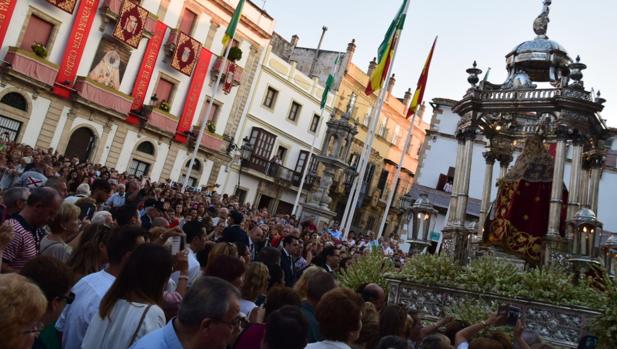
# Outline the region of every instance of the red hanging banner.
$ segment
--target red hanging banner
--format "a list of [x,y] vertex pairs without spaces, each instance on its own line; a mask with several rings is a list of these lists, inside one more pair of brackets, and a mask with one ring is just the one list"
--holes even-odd
[[0,0],[0,46],[2,45],[13,13],[16,5],[17,0]]
[[186,140],[186,132],[190,130],[193,118],[196,112],[197,106],[207,74],[208,69],[213,54],[208,50],[204,48],[201,48],[201,52],[189,86],[186,99],[181,117],[178,123],[175,140],[184,143]]
[[149,40],[136,79],[132,92],[133,102],[131,109],[137,111],[141,110],[152,76],[153,71],[157,60],[167,28],[167,27],[162,21],[157,21],[153,35]]
[[79,5],[71,31],[69,39],[60,66],[59,72],[56,78],[56,82],[53,88],[52,92],[61,97],[67,99],[70,97],[73,83],[75,79],[78,69],[96,13],[100,0],[82,0]]

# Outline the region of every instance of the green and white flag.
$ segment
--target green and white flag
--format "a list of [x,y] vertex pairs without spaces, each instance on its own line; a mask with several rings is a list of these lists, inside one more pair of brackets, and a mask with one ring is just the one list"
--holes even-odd
[[229,41],[234,37],[237,26],[240,20],[242,11],[245,1],[246,0],[240,0],[236,8],[228,26],[225,32],[225,34],[222,40],[223,45],[226,47]]
[[340,58],[340,54],[337,54],[337,55],[332,71],[329,75],[326,81],[325,87],[322,95],[321,104],[321,109],[324,109],[327,103],[328,95],[334,82],[334,75],[337,70],[338,70],[337,67],[339,63]]

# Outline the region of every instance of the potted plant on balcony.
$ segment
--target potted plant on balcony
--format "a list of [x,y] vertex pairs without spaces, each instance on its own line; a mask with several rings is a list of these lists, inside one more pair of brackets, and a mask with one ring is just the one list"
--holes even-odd
[[163,111],[169,113],[171,107],[169,103],[165,100],[164,100],[159,104],[159,108]]
[[216,131],[216,127],[215,123],[211,120],[208,120],[207,123],[207,130],[211,133],[215,133]]
[[234,47],[236,46],[232,47],[231,46],[229,53],[227,57],[229,61],[233,62],[234,63],[242,58],[242,54],[243,54],[242,50],[238,47]]
[[46,48],[43,44],[38,42],[34,42],[31,46],[31,48],[34,54],[39,57],[44,59],[48,56],[48,52]]

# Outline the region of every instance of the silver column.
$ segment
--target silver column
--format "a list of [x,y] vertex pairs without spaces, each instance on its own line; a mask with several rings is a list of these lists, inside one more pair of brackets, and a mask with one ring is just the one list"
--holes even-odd
[[471,169],[472,164],[473,148],[475,136],[475,130],[466,132],[465,136],[464,151],[464,161],[462,165],[462,175],[460,179],[456,211],[457,215],[456,224],[464,226],[465,222],[467,204],[469,195],[469,189]]
[[484,179],[483,192],[480,213],[478,228],[478,234],[482,237],[490,203],[491,192],[492,186],[492,182],[493,170],[495,161],[495,157],[493,153],[489,151],[482,153],[486,161],[486,165]]
[[564,172],[566,152],[566,138],[558,138],[556,146],[555,162],[554,167],[552,183],[548,230],[547,237],[552,238],[559,238],[559,234],[560,216],[563,192],[562,187]]

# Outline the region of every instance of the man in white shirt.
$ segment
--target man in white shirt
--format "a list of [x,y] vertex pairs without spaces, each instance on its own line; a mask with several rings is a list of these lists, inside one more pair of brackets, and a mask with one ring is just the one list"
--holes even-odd
[[[201,224],[197,222],[188,222],[183,226],[183,230],[186,235],[186,239],[188,254],[188,286],[190,287],[201,273],[201,267],[199,262],[196,257],[196,253],[204,249],[207,238]],[[180,277],[180,271],[176,271],[171,274],[170,278],[176,286]]]
[[77,282],[70,291],[76,295],[74,301],[66,307],[56,323],[56,329],[62,333],[62,345],[64,349],[80,349],[85,334],[92,318],[98,310],[102,298],[114,282],[129,255],[136,247],[145,242],[145,232],[141,227],[131,226],[126,226],[114,230],[105,244],[109,265],[106,269],[99,272],[87,275]]

